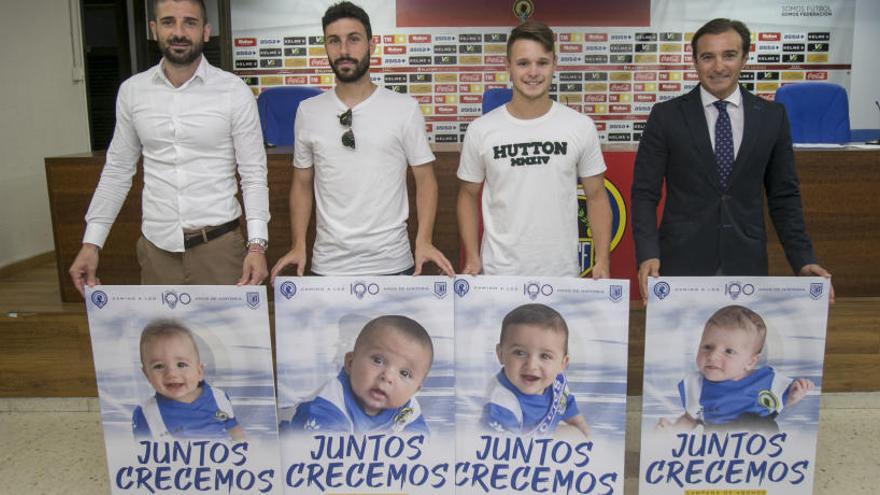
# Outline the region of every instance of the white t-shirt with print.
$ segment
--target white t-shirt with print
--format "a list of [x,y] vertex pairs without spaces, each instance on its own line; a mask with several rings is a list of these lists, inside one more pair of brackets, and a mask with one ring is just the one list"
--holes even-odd
[[554,101],[549,112],[537,118],[524,120],[513,117],[504,104],[468,125],[457,176],[464,181],[484,184],[482,195],[482,213],[484,228],[481,251],[483,273],[493,275],[579,276],[578,252],[577,185],[579,178],[597,175],[606,169],[595,125],[590,118]]

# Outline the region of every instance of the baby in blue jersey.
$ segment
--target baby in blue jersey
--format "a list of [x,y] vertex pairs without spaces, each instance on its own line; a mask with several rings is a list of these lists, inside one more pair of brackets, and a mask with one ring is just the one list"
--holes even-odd
[[577,428],[585,437],[589,437],[589,428],[583,416],[579,411],[574,397],[570,392],[564,372],[569,360],[568,351],[568,327],[563,317],[555,310],[543,304],[527,304],[518,307],[507,314],[503,320],[499,342],[496,347],[496,355],[503,368],[490,383],[487,402],[483,409],[481,423],[491,431],[527,436],[551,437],[558,423],[562,421]]
[[661,417],[657,428],[694,429],[699,423],[708,429],[741,429],[753,431],[774,431],[779,429],[774,420],[784,407],[791,407],[802,399],[815,385],[806,378],[792,379],[776,373],[771,366],[756,367],[765,342],[767,329],[762,317],[744,306],[730,305],[717,310],[705,324],[696,358],[698,371],[689,374],[677,385],[685,413],[673,421]]
[[384,315],[369,321],[359,333],[352,351],[345,354],[343,369],[316,392],[313,396],[298,404],[291,420],[282,422],[281,432],[322,431],[356,433],[429,433],[415,394],[419,390],[432,365],[433,357],[433,346],[429,335],[422,325],[408,317],[397,315]]
[[200,360],[199,352],[191,331],[180,323],[173,320],[161,319],[149,323],[142,332],[140,340],[140,353],[143,374],[157,393],[135,408],[132,419],[135,438],[151,437],[158,439],[223,439],[244,440],[244,433],[234,416],[230,399],[222,390],[210,386],[204,379],[204,366]]

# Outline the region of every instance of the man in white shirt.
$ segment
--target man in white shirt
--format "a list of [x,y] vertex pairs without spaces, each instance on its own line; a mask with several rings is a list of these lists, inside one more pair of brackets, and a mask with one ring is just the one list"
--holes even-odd
[[[272,269],[272,279],[287,266],[295,265],[297,275],[304,275],[306,262],[306,232],[314,199],[317,213],[316,234],[311,267],[312,273],[320,275],[374,275],[419,274],[425,262],[433,262],[447,275],[454,275],[451,264],[431,242],[439,189],[433,171],[434,156],[427,141],[424,120],[414,99],[374,85],[369,78],[369,60],[375,48],[368,15],[361,8],[349,2],[340,2],[329,7],[322,19],[327,56],[337,79],[336,88],[300,103],[295,122],[295,146],[290,196],[292,248]],[[407,231],[408,205],[406,185],[407,167],[415,178],[418,227],[413,258]]]
[[[611,229],[611,210],[604,184],[605,165],[596,128],[590,118],[550,99],[549,90],[555,68],[553,32],[541,23],[527,21],[513,30],[508,38],[507,63],[513,87],[512,100],[479,118],[468,126],[457,175],[461,181],[457,202],[458,223],[465,254],[464,274],[557,276],[574,277],[580,274],[578,259],[578,210],[576,185],[579,178],[587,200],[587,213],[596,257],[592,269],[593,278],[608,278]],[[482,249],[478,244],[481,194],[483,231]]]
[[[210,29],[202,0],[154,0],[150,28],[164,56],[160,64],[123,82],[117,97],[116,126],[101,177],[86,216],[87,225],[81,249],[68,272],[79,291],[99,283],[96,274],[100,250],[129,190],[139,157],[143,154],[144,180],[142,207],[142,235],[136,246],[143,284],[260,284],[267,275],[265,252],[268,236],[267,223],[269,219],[266,159],[256,106],[252,93],[238,77],[211,66],[202,55],[203,44],[209,40]],[[240,175],[249,239],[246,247],[240,229],[241,208],[236,197],[236,171]]]
[[[797,275],[831,277],[817,262],[805,226],[788,120],[783,106],[756,96],[739,86],[739,75],[748,60],[751,40],[749,30],[742,22],[718,17],[698,29],[692,39],[693,62],[700,82],[699,86],[688,93],[653,107],[640,141],[634,168],[632,191],[633,233],[639,270],[640,289],[645,300],[648,276],[767,276],[768,270],[764,213],[764,199],[790,265]],[[665,182],[666,193],[662,221],[657,226],[657,209]]]

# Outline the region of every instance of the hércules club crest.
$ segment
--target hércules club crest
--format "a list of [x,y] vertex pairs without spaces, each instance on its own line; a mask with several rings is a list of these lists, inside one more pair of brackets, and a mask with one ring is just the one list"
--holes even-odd
[[[578,256],[581,278],[590,276],[594,262],[594,246],[587,216],[586,198],[579,183],[578,188],[578,227],[579,231]],[[604,182],[612,214],[610,252],[614,251],[623,237],[627,220],[625,203],[618,189],[607,177]]]
[[515,0],[513,3],[512,9],[515,16],[516,16],[520,23],[526,22],[534,13],[535,7],[533,1],[529,0]]

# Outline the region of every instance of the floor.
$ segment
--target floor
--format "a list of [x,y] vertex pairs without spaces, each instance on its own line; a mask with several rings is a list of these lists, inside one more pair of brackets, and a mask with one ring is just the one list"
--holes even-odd
[[[47,398],[43,399],[0,399],[0,494],[62,494],[69,495],[110,493],[97,400],[93,398]],[[814,495],[861,494],[876,494],[880,481],[880,392],[867,393],[836,393],[823,395],[822,402]],[[629,494],[637,494],[639,426],[641,401],[639,397],[630,397],[628,403],[628,425],[625,492]]]
[[[97,398],[52,398],[30,399],[0,398],[0,495],[14,494],[69,495],[110,493]],[[880,493],[880,402],[880,392],[865,393],[825,393],[822,400],[814,495],[855,495]],[[82,311],[81,303],[60,303],[54,257],[47,257],[42,262],[19,273],[0,276],[0,312],[10,318],[31,312],[52,313]],[[629,397],[627,418],[626,495],[636,495],[638,487],[639,436],[641,397]],[[862,366],[859,371],[863,377],[870,377],[874,368]],[[869,322],[867,331],[876,338],[876,322]],[[864,340],[854,340],[843,344],[863,345]]]

